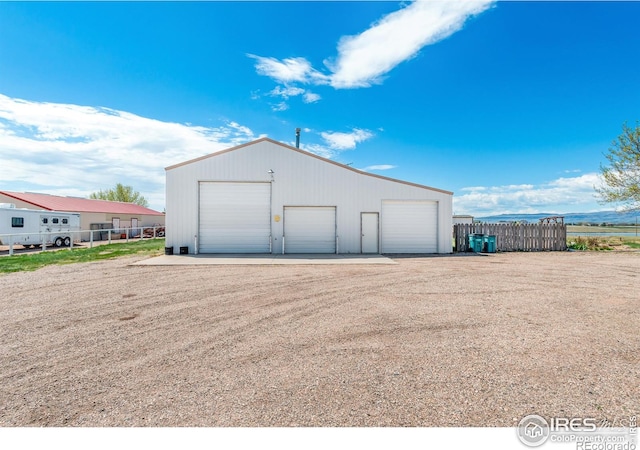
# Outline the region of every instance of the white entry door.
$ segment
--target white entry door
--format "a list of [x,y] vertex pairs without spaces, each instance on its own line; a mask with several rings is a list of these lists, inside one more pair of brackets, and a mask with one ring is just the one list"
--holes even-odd
[[378,213],[361,213],[361,253],[379,253],[378,243],[379,241],[378,235],[379,231],[379,225],[378,223],[379,217]]

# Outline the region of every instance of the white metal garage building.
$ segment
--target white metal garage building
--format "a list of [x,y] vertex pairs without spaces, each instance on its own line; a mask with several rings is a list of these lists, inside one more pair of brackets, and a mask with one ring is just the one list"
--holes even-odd
[[452,253],[452,193],[447,191],[366,173],[267,138],[255,141],[166,168],[166,245],[170,247],[188,247],[188,253]]

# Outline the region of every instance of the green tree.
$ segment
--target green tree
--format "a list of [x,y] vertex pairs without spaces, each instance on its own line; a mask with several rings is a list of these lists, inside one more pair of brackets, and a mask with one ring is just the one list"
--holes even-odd
[[132,186],[125,186],[118,182],[114,188],[100,191],[90,194],[90,199],[97,199],[122,202],[133,203],[137,204],[141,206],[148,207],[148,201],[138,192],[133,190]]
[[635,128],[629,128],[625,122],[623,126],[623,132],[617,139],[613,141],[605,156],[610,165],[600,166],[602,186],[596,189],[603,203],[620,203],[628,210],[640,210],[640,123],[637,123]]

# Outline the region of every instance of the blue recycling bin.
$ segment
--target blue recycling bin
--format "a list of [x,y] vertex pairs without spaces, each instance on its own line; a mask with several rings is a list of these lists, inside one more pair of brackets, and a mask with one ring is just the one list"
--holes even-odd
[[482,234],[469,234],[468,237],[468,251],[479,253],[482,252],[483,248],[483,239],[484,235]]
[[483,240],[483,251],[487,253],[495,253],[496,251],[496,236],[494,235],[484,235]]

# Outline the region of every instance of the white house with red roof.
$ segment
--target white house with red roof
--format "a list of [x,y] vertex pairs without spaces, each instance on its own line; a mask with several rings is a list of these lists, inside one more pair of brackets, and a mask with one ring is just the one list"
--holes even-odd
[[[25,208],[29,209],[80,213],[82,230],[109,228],[108,223],[113,229],[120,230],[139,227],[165,226],[165,214],[136,204],[74,197],[68,197],[29,192],[24,193],[5,191],[0,191],[0,203],[9,203],[14,204],[16,208]],[[88,240],[89,234],[81,236]]]

